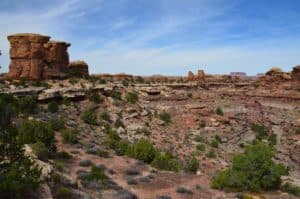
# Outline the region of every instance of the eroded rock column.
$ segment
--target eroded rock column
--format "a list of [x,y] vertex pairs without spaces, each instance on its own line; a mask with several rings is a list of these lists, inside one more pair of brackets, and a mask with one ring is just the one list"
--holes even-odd
[[9,67],[9,74],[10,78],[15,79],[25,79],[38,80],[42,78],[43,70],[46,65],[44,58],[46,53],[44,46],[49,40],[51,37],[42,35],[26,33],[27,34],[18,34],[7,36],[11,46],[10,51],[10,55],[11,61]]

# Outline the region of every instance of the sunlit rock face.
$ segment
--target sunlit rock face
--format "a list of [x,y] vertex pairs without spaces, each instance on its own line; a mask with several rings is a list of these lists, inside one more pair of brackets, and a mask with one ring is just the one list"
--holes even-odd
[[69,56],[67,50],[70,44],[64,42],[50,41],[50,37],[38,34],[28,33],[23,33],[21,34],[16,34],[8,36],[8,39],[10,43],[10,55],[11,61],[9,67],[9,77],[12,79],[27,79],[32,80],[51,79],[65,77],[68,70]]

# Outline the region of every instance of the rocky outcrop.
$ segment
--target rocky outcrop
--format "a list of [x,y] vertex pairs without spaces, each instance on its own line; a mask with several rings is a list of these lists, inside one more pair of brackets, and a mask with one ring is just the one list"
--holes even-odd
[[68,72],[69,56],[67,50],[70,45],[69,43],[58,41],[49,41],[48,43],[44,45],[44,46],[46,50],[46,60],[48,64],[44,69],[43,74],[43,79],[45,79],[62,78],[66,76]]
[[44,45],[49,41],[50,37],[37,34],[17,34],[8,36],[9,41],[11,46],[10,51],[10,55],[11,61],[9,67],[9,74],[10,78],[15,79],[31,79],[36,80],[42,78],[43,69],[45,68],[47,63],[45,61],[46,53]]
[[291,85],[292,89],[299,90],[300,90],[300,66],[296,66],[295,68],[294,66],[292,73],[291,72],[292,83]]
[[89,75],[88,66],[86,62],[82,61],[72,61],[68,66],[69,74],[71,75],[85,77]]
[[50,41],[50,37],[38,34],[28,33],[24,33],[22,34],[16,34],[8,36],[9,41],[11,46],[10,51],[10,56],[11,60],[9,68],[9,77],[12,79],[26,79],[30,80],[53,79],[58,79],[66,77],[69,71],[69,67],[72,71],[76,69],[80,71],[84,76],[88,74],[88,65],[84,62],[73,62],[73,64],[69,66],[69,59],[68,48],[70,44],[65,42],[59,41]]
[[200,81],[205,79],[205,75],[204,70],[198,70],[198,72],[196,76],[192,71],[189,71],[188,74],[187,80],[190,81]]
[[189,71],[188,74],[187,80],[190,81],[194,81],[195,80],[195,76],[193,72],[191,71]]

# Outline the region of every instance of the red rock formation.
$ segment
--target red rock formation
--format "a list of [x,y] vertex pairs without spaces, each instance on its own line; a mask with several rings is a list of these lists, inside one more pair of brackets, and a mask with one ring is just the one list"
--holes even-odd
[[68,67],[69,71],[69,74],[72,75],[84,77],[89,76],[88,66],[86,62],[82,61],[74,61],[70,62],[70,63]]
[[189,71],[188,74],[188,81],[194,81],[195,80],[195,76],[193,72],[191,71]]
[[24,33],[22,34],[16,34],[8,36],[9,41],[11,46],[10,51],[10,56],[11,60],[9,68],[9,77],[12,79],[24,79],[35,80],[46,79],[61,78],[65,76],[68,70],[69,56],[67,50],[70,44],[62,42],[49,41],[51,37],[42,35],[29,33]]
[[46,53],[44,48],[44,44],[45,44],[49,41],[50,37],[36,34],[16,34],[8,36],[9,41],[11,46],[10,50],[10,54],[11,62],[9,68],[10,69],[9,74],[10,78],[15,79],[32,79],[34,80],[41,79],[42,75],[43,69],[46,65],[44,58]]

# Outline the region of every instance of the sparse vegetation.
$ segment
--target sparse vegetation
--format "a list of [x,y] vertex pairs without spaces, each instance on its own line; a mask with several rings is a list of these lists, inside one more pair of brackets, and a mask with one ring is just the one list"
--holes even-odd
[[173,157],[170,153],[164,152],[166,153],[157,153],[152,163],[150,164],[154,167],[161,170],[172,171],[177,172],[181,169],[180,164],[177,159]]
[[186,163],[185,168],[185,170],[186,172],[195,173],[198,171],[199,167],[199,162],[195,156],[194,156]]
[[21,113],[34,114],[37,112],[37,107],[36,102],[33,98],[29,97],[23,97],[18,100],[19,108],[19,110]]
[[164,121],[166,123],[170,123],[171,121],[171,115],[168,113],[164,111],[160,113],[159,116],[160,120]]
[[216,158],[216,155],[214,150],[212,149],[205,155],[209,158]]
[[205,144],[199,144],[196,146],[197,150],[201,151],[205,151]]
[[97,103],[99,103],[103,102],[103,97],[102,99],[98,92],[94,91],[90,89],[86,92],[87,97],[89,100],[89,101]]
[[215,111],[216,114],[222,116],[224,115],[224,113],[221,107],[217,107]]
[[240,191],[256,191],[277,189],[280,187],[281,181],[280,179],[281,175],[286,175],[288,171],[285,167],[279,164],[274,163],[272,159],[274,154],[273,149],[264,143],[259,142],[255,144],[247,146],[244,153],[242,154],[235,155],[233,159],[232,166],[224,171],[219,172],[217,176],[213,179],[212,188],[231,190]]
[[111,120],[110,116],[108,112],[104,111],[105,112],[102,112],[101,116],[102,120],[109,122],[111,121]]
[[134,92],[127,92],[125,97],[127,102],[132,103],[130,104],[135,104],[138,100],[138,94]]
[[286,183],[282,185],[281,188],[282,191],[292,194],[296,196],[300,197],[300,187],[295,186],[289,183]]
[[52,113],[56,113],[57,112],[59,107],[58,108],[58,103],[56,101],[52,100],[52,101],[48,103],[48,111]]
[[136,159],[141,160],[147,163],[151,163],[155,157],[157,152],[155,148],[152,143],[147,140],[142,138],[129,147],[128,152],[127,151],[128,156],[132,157]]
[[56,197],[59,199],[62,199],[71,198],[71,192],[69,188],[65,187],[60,187],[57,191]]
[[31,144],[31,147],[34,153],[40,160],[44,160],[44,161],[48,159],[48,150],[44,143],[43,143],[39,141],[33,144]]
[[93,112],[95,111],[89,110],[86,111],[81,114],[81,120],[82,120],[86,123],[90,125],[97,125],[98,121],[97,123],[97,115]]
[[53,117],[55,118],[51,118],[49,122],[49,124],[52,130],[57,131],[58,131],[65,128],[65,123],[63,118]]
[[61,133],[64,143],[73,144],[77,143],[78,142],[77,138],[77,134],[78,134],[77,130],[72,128],[65,128],[67,129],[63,129],[61,132]]
[[92,168],[89,174],[88,174],[86,179],[89,181],[93,181],[93,180],[97,181],[97,183],[105,184],[105,180],[106,180],[109,178],[105,175],[104,170],[104,169],[100,167],[94,166],[92,166]]
[[251,126],[251,130],[256,133],[256,138],[257,140],[261,140],[265,138],[266,138],[267,134],[265,128],[265,126],[258,124],[252,124]]

